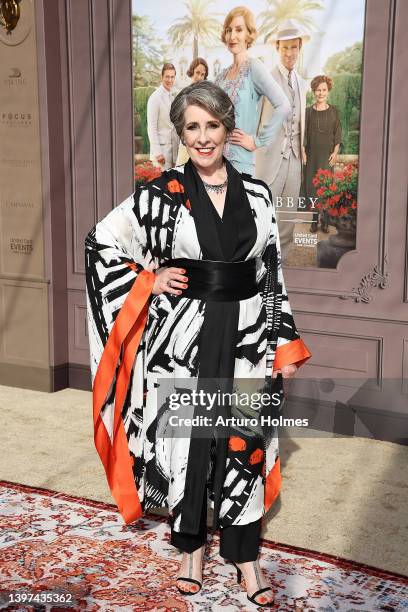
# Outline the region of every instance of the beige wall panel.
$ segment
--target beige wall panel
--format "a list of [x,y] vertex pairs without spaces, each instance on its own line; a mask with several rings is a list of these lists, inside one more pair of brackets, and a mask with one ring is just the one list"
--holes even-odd
[[37,53],[33,6],[31,0],[22,0],[20,5],[21,17],[16,28],[10,35],[6,35],[3,28],[0,37],[0,140],[1,144],[0,167],[0,254],[0,273],[21,277],[44,277],[43,220],[42,204],[41,157],[39,130],[37,67]]
[[71,331],[69,338],[69,345],[70,363],[79,364],[84,364],[89,365],[89,353],[88,336],[86,316],[86,297],[83,292],[75,291],[68,291],[68,298],[69,328]]
[[368,378],[378,380],[381,369],[382,339],[345,333],[321,332],[314,331],[314,333],[302,332],[302,338],[310,349],[313,357],[307,368],[307,375],[314,378],[329,377],[346,380]]
[[2,336],[2,358],[5,362],[28,366],[47,367],[49,362],[48,331],[47,285],[37,283],[27,284],[10,281],[2,281],[1,319],[4,324],[4,332]]
[[0,36],[0,268],[1,300],[0,307],[2,324],[0,366],[0,380],[4,383],[50,390],[48,312],[48,286],[45,281],[44,256],[44,226],[39,107],[36,27],[32,0],[20,0],[20,18],[16,26],[8,36],[1,27]]

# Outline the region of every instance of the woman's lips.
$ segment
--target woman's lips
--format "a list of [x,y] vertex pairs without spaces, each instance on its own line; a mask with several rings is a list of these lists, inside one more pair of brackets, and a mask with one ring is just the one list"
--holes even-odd
[[200,156],[211,156],[214,150],[212,147],[211,149],[205,148],[201,149],[197,148],[196,149],[196,150]]

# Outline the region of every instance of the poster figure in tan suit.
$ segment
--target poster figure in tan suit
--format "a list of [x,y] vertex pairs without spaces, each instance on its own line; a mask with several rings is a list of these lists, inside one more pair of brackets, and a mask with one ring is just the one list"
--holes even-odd
[[[284,262],[289,249],[293,241],[294,223],[290,220],[296,218],[297,207],[301,184],[302,168],[302,150],[305,120],[307,82],[297,73],[295,68],[303,43],[309,40],[309,36],[303,33],[294,20],[286,20],[273,37],[279,56],[279,61],[273,68],[271,73],[286,95],[291,105],[291,111],[282,127],[279,135],[272,145],[257,150],[255,154],[255,176],[268,184],[271,190],[277,214],[282,254],[282,259]],[[274,109],[267,99],[263,98],[259,126],[257,130],[261,130],[263,125],[269,122]]]
[[169,116],[171,104],[174,98],[172,91],[175,82],[176,72],[174,65],[170,63],[163,64],[161,75],[161,84],[151,95],[148,100],[147,107],[147,128],[150,145],[150,158],[153,163],[165,170],[174,166],[176,162],[179,143],[179,139]]

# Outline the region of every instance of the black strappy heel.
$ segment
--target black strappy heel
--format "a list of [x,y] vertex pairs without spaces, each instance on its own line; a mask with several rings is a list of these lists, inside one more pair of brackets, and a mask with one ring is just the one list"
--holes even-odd
[[178,591],[184,595],[185,595],[189,596],[197,594],[201,589],[203,584],[199,581],[191,578],[181,576],[177,578],[177,581],[181,580],[187,582],[189,582],[195,584],[199,586],[199,589],[196,591],[186,591],[182,589],[177,585],[176,584]]
[[[271,607],[275,605],[274,599],[270,602],[264,604],[257,601],[256,598],[263,593],[270,590],[274,596],[274,593],[272,587],[264,587],[254,592],[251,596],[247,595],[248,600],[258,606],[263,607]],[[237,583],[241,585],[242,577],[242,570],[237,566],[235,562],[232,562],[237,571]]]
[[201,590],[202,586],[202,582],[199,581],[195,579],[191,578],[192,570],[192,553],[189,553],[190,559],[189,572],[189,576],[187,577],[179,576],[176,580],[176,582],[181,580],[187,582],[198,585],[199,589],[196,591],[190,592],[192,591],[186,591],[178,586],[177,584],[176,584],[178,591],[184,595],[190,596],[196,594]]

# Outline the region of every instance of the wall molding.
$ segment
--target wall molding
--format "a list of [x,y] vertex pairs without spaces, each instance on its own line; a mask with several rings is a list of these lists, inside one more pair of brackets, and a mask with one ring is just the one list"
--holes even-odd
[[376,288],[384,289],[388,287],[388,280],[389,274],[386,269],[387,261],[387,257],[385,254],[382,267],[377,263],[373,268],[371,272],[364,275],[361,280],[359,286],[352,289],[350,294],[344,294],[337,296],[343,300],[351,299],[358,303],[369,304],[373,299],[372,291]]

